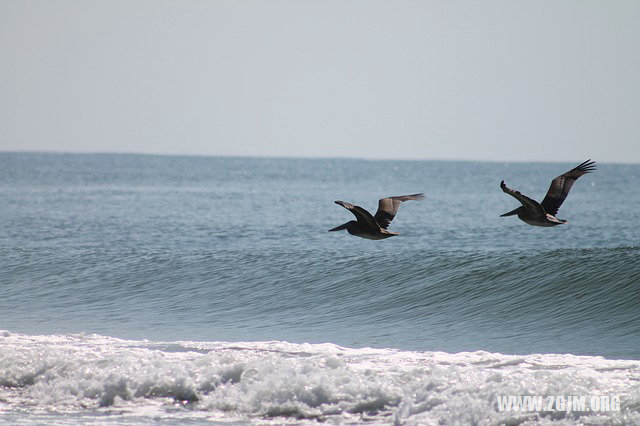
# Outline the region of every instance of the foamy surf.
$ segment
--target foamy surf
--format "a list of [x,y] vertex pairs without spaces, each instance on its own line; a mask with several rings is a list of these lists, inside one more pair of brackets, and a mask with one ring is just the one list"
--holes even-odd
[[[282,342],[157,342],[126,340],[96,335],[65,335],[31,336],[0,331],[0,420],[36,420],[61,424],[83,422],[111,422],[144,423],[154,421],[258,423],[315,423],[320,421],[333,424],[384,423],[407,424],[512,424],[640,423],[640,362],[571,355],[539,354],[520,356],[481,352],[451,354],[440,352],[413,352],[388,349],[351,349],[329,344],[297,344]],[[507,412],[498,410],[497,398],[502,395],[617,395],[620,399],[620,411],[600,412]]]

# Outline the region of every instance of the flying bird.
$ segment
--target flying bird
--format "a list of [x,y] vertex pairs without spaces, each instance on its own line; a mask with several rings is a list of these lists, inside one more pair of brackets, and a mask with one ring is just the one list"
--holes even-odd
[[566,223],[566,220],[555,218],[558,210],[566,198],[575,181],[581,176],[596,169],[594,161],[587,160],[576,167],[552,180],[549,190],[541,203],[539,203],[515,190],[508,188],[503,180],[500,184],[501,190],[517,199],[523,205],[513,210],[499,216],[503,217],[517,215],[519,219],[530,225],[548,227],[554,226]]
[[348,222],[335,228],[329,230],[329,232],[342,230],[346,229],[349,234],[368,239],[377,240],[388,238],[400,234],[386,230],[395,216],[402,202],[410,200],[421,200],[425,198],[424,194],[419,193],[417,194],[388,197],[379,200],[378,209],[373,217],[365,208],[342,201],[335,201],[335,203],[345,208],[353,213],[357,220]]

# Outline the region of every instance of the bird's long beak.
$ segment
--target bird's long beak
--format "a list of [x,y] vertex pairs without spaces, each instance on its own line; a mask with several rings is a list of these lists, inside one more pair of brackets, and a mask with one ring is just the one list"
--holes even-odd
[[501,215],[500,216],[500,217],[504,217],[511,216],[517,214],[519,207],[509,212],[505,213]]
[[342,230],[347,229],[348,222],[339,226],[329,230],[329,232]]

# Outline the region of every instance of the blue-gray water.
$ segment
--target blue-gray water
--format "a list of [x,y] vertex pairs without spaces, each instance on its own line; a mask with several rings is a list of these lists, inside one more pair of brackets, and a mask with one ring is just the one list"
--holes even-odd
[[[343,345],[443,351],[484,350],[518,354],[544,352],[598,355],[640,359],[640,166],[598,164],[598,171],[579,178],[558,215],[570,224],[553,228],[530,227],[514,217],[502,218],[498,215],[516,207],[518,202],[498,189],[500,180],[540,201],[553,178],[576,164],[519,164],[456,162],[216,158],[104,155],[8,154],[0,154],[0,286],[0,325],[5,329],[28,333],[92,332],[128,338],[207,340],[284,340],[298,342],[331,342]],[[326,231],[354,217],[332,201],[347,200],[375,212],[378,197],[423,191],[428,196],[423,202],[405,202],[390,227],[402,235],[380,242]]]
[[[500,180],[540,201],[553,178],[587,158],[576,158],[575,163],[508,163],[175,157],[132,155],[79,155],[2,153],[0,157],[0,329],[8,330],[5,336],[89,334],[150,341],[255,342],[330,343],[353,348],[369,347],[428,352],[485,351],[506,354],[554,353],[599,356],[615,359],[640,359],[640,165],[598,164],[597,171],[579,178],[557,216],[570,222],[554,228],[530,227],[514,217],[498,217],[519,204],[499,189]],[[378,197],[425,192],[424,202],[405,202],[389,228],[402,234],[380,242],[326,231],[353,218],[351,213],[332,202],[343,199],[375,212]],[[0,379],[0,385],[34,381],[10,378]]]

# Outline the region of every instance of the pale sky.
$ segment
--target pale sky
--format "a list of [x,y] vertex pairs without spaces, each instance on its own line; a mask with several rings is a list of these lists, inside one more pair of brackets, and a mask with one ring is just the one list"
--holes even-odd
[[581,161],[589,157],[600,162],[640,162],[640,0],[457,1],[301,0],[139,1],[0,0],[0,151],[120,152],[209,155],[525,161]]

